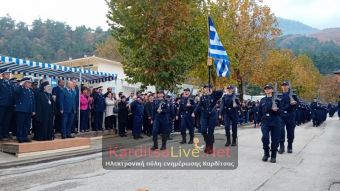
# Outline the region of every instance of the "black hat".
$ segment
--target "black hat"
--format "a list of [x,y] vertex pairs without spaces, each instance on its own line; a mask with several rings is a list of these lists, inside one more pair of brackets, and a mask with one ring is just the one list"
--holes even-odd
[[227,89],[234,89],[234,86],[233,85],[229,85],[228,84]]
[[12,73],[11,72],[8,68],[3,68],[5,69],[0,69],[0,74],[8,73]]
[[160,90],[156,92],[158,93],[156,94],[160,94],[160,93],[164,94],[164,90]]
[[202,87],[204,88],[208,88],[210,85],[210,88],[213,88],[213,86],[208,84],[206,84]]
[[49,82],[48,81],[44,81],[44,82],[40,84],[40,88],[43,89],[44,87],[49,85]]
[[35,81],[31,83],[34,85],[38,85],[38,83],[39,82]]
[[97,89],[102,89],[102,86],[98,86],[100,87],[94,88]]
[[190,89],[188,88],[186,88],[182,91],[189,91],[190,93]]
[[273,89],[273,88],[272,84],[269,84],[265,85],[264,89]]
[[289,82],[287,81],[283,81],[281,85],[284,86],[290,85],[289,84]]

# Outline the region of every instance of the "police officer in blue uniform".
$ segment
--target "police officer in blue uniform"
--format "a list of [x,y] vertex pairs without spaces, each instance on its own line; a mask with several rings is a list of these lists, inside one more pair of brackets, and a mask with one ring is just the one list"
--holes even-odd
[[320,119],[319,115],[319,111],[321,108],[321,106],[317,99],[318,98],[314,98],[313,102],[310,105],[312,117],[313,127],[318,127],[320,124],[321,123],[319,117]]
[[105,98],[103,94],[102,93],[102,87],[98,87],[97,89],[96,87],[96,91],[93,95],[94,103],[94,109],[93,107],[94,115],[94,130],[96,131],[103,130],[102,123],[103,125],[103,114],[106,108]]
[[[279,143],[281,126],[282,122],[279,113],[279,103],[278,99],[274,100],[273,93],[273,88],[271,84],[267,84],[264,88],[265,93],[266,97],[262,98],[260,102],[259,109],[259,114],[258,116],[261,121],[262,140],[264,152],[264,155],[262,159],[264,161],[268,161],[268,158],[271,157],[270,162],[275,163],[276,161],[276,156]],[[270,149],[271,151],[271,156],[269,153]],[[270,137],[271,139],[271,145],[270,142]]]
[[10,81],[10,77],[11,71],[7,69],[2,69],[0,72],[2,79],[0,79],[0,140],[4,139],[8,139],[9,137],[10,124],[13,112],[14,98],[14,91],[13,86]]
[[130,104],[132,115],[133,113],[133,125],[132,134],[134,139],[142,139],[141,133],[142,129],[144,112],[144,106],[142,102],[142,98],[141,97],[137,97],[137,99]]
[[289,86],[289,82],[288,81],[284,81],[281,85],[282,91],[282,97],[281,99],[279,109],[280,107],[280,114],[283,123],[282,126],[280,138],[280,148],[278,152],[280,154],[284,153],[285,149],[284,150],[285,134],[285,129],[287,132],[287,143],[288,141],[287,151],[288,153],[292,153],[292,145],[294,140],[296,123],[296,111],[297,107],[299,104],[299,100],[296,95],[293,94],[292,91]]
[[65,87],[60,95],[59,104],[60,108],[60,112],[62,115],[62,124],[61,129],[62,139],[69,138],[74,138],[74,136],[70,134],[72,133],[72,128],[76,111],[76,107],[75,98],[76,94],[72,90],[74,86],[74,84],[72,81],[68,81],[66,85],[66,89]]
[[186,142],[186,129],[190,130],[189,131],[190,139],[188,143],[189,144],[193,144],[194,134],[194,128],[193,121],[194,123],[194,118],[192,118],[192,114],[195,108],[195,105],[194,98],[191,97],[189,88],[185,88],[184,91],[179,103],[178,115],[176,117],[177,121],[180,117],[180,130],[182,137],[182,142],[181,140],[180,144],[185,144]]
[[223,93],[223,91],[212,91],[212,86],[209,84],[203,87],[204,89],[204,94],[200,99],[200,100],[195,109],[193,115],[192,113],[192,117],[195,117],[195,114],[198,113],[200,114],[200,118],[201,132],[203,136],[206,146],[204,152],[208,154],[212,154],[213,152],[214,136],[214,130],[217,124],[218,116],[216,108],[217,104],[217,101],[222,97]]
[[16,96],[15,107],[17,128],[16,137],[18,142],[20,143],[27,142],[31,142],[31,141],[28,137],[29,130],[31,125],[32,117],[32,115],[35,115],[35,103],[34,94],[31,88],[32,88],[32,80],[29,78],[25,78],[20,81],[20,86],[15,89]]
[[235,93],[233,92],[234,88],[232,85],[228,85],[230,86],[227,86],[227,90],[226,94],[222,97],[221,108],[221,114],[220,119],[223,115],[223,118],[225,126],[225,131],[227,139],[225,146],[229,147],[231,142],[230,135],[230,124],[232,127],[232,142],[231,146],[236,146],[237,144],[237,131],[238,115],[238,111],[237,111],[240,105],[240,102],[236,97]]
[[158,139],[157,141],[158,134],[161,134],[162,138],[162,145],[161,150],[165,150],[166,148],[166,144],[169,134],[169,122],[170,110],[168,100],[166,100],[164,96],[165,96],[164,91],[163,92],[162,90],[157,92],[157,100],[154,101],[153,106],[152,118],[153,128],[152,134],[153,138],[153,146],[150,150],[154,150],[158,149]]

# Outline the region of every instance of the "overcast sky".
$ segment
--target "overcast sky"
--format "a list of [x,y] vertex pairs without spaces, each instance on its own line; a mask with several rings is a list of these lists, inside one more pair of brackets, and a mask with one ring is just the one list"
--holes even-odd
[[[12,18],[18,21],[23,21],[29,24],[36,18],[40,18],[44,20],[48,18],[58,21],[61,21],[73,26],[85,25],[92,28],[99,26],[105,29],[109,28],[106,22],[106,14],[108,10],[107,6],[104,0],[0,0],[0,17],[4,16],[8,13]],[[269,5],[273,12],[278,16],[299,21],[311,26],[319,29],[335,27],[340,27],[340,0],[263,0],[265,4]]]

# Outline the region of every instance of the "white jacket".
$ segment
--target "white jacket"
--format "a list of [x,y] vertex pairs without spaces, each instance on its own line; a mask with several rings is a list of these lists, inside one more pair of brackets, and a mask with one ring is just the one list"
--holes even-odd
[[106,108],[106,112],[105,112],[106,114],[105,115],[106,117],[111,116],[114,114],[113,110],[116,104],[116,101],[113,99],[112,101],[111,99],[107,97],[106,99],[105,97]]

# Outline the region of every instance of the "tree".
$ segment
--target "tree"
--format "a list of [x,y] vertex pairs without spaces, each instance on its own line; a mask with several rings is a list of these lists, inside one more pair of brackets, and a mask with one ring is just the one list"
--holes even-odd
[[320,74],[309,57],[305,55],[301,55],[297,57],[289,50],[274,50],[269,52],[261,64],[257,65],[254,71],[251,81],[256,84],[262,87],[268,83],[277,83],[280,87],[280,83],[285,80],[290,80],[293,88],[299,96],[306,100],[312,100],[313,97],[317,96],[317,91],[319,87],[320,79]]
[[203,62],[205,55],[201,53],[207,46],[201,37],[206,34],[206,30],[202,30],[202,25],[196,25],[197,21],[203,16],[198,8],[200,0],[174,0],[170,1],[160,0],[136,0],[132,1],[120,0],[112,0],[107,2],[110,10],[108,14],[114,38],[119,42],[119,50],[123,58],[122,64],[129,81],[134,83],[140,82],[144,85],[154,85],[159,89],[175,90],[177,84],[181,84],[187,78],[186,74],[192,67],[196,63]]
[[100,56],[101,57],[113,60],[120,62],[123,60],[121,54],[120,54],[118,49],[119,45],[117,41],[111,36],[109,36],[105,41],[99,44],[97,44],[96,49],[96,55]]
[[[243,98],[244,88],[251,78],[255,66],[262,61],[263,56],[272,46],[273,39],[279,35],[280,31],[277,27],[276,19],[267,6],[263,6],[259,1],[253,0],[218,0],[214,1],[208,1],[208,4],[206,13],[211,15],[215,23],[220,38],[228,53],[231,63],[230,79],[216,78],[215,72],[213,75],[213,81],[215,85],[225,84],[225,82],[237,83],[241,99]],[[201,65],[196,67],[196,72],[193,72],[194,75],[201,74],[198,70],[207,64],[203,62]],[[207,72],[202,75],[206,76]]]
[[337,76],[335,75],[327,75],[322,78],[319,93],[320,91],[320,96],[321,100],[327,102],[332,103],[336,103],[336,99],[337,101],[339,94],[340,96],[340,81],[337,80]]

